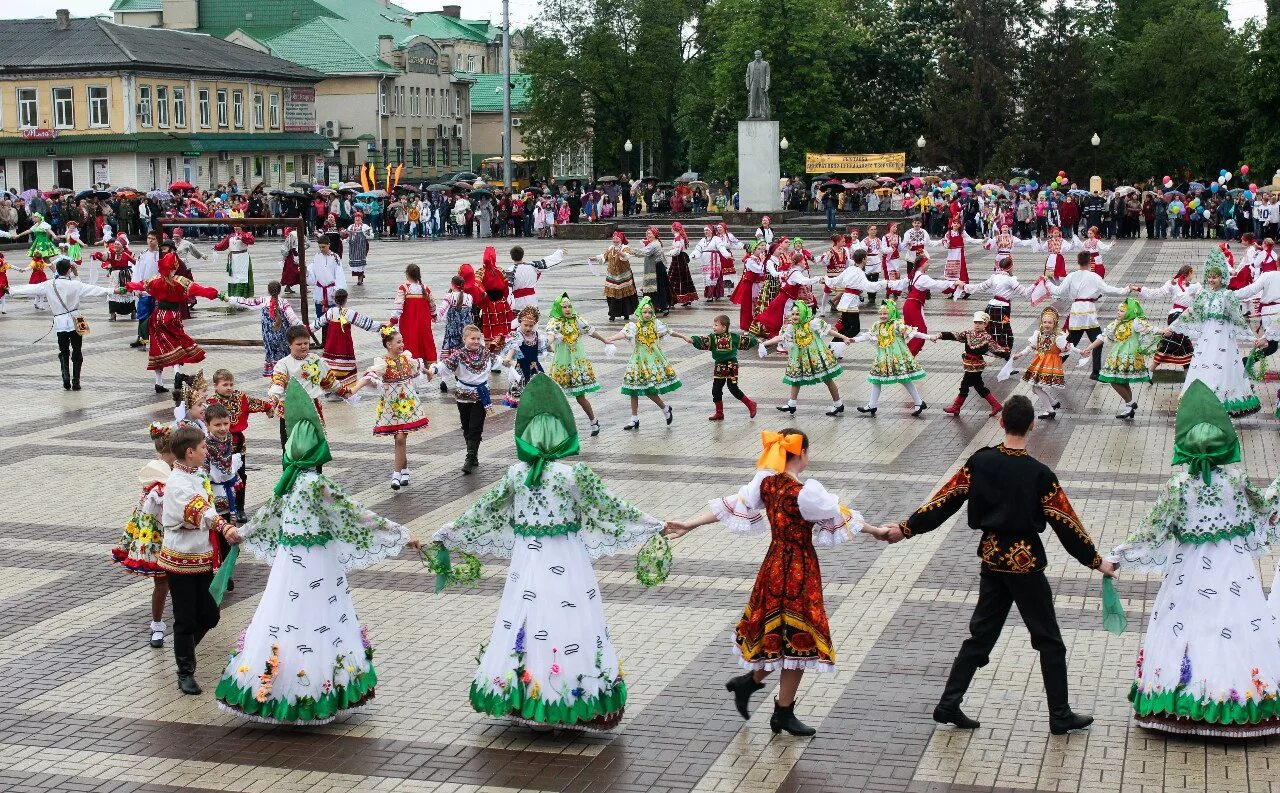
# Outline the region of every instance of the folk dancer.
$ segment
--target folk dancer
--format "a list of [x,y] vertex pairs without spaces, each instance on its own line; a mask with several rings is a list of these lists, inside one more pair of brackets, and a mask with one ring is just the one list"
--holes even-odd
[[[1106,295],[1122,297],[1130,293],[1130,288],[1112,287],[1091,269],[1091,256],[1088,251],[1079,251],[1077,255],[1077,269],[1057,283],[1046,281],[1046,285],[1054,297],[1069,301],[1069,314],[1064,328],[1068,331],[1067,340],[1073,346],[1078,345],[1083,335],[1087,336],[1091,343],[1099,338],[1101,332],[1097,312],[1097,302]],[[1092,371],[1089,378],[1098,381],[1102,363],[1102,350],[1100,345],[1094,345]]]

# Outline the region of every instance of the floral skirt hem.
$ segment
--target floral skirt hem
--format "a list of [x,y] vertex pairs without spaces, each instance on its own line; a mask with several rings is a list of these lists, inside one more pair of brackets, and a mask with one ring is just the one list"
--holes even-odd
[[881,376],[872,374],[867,379],[870,384],[877,385],[903,384],[926,378],[926,372],[922,370],[915,371],[900,375]]
[[661,384],[644,386],[622,386],[619,391],[626,396],[648,396],[665,394],[677,390],[682,387],[682,382],[678,379]]
[[410,422],[399,424],[392,424],[378,425],[373,428],[373,433],[375,436],[390,435],[413,432],[425,428],[429,425],[429,418],[423,417]]
[[843,368],[837,365],[834,369],[808,375],[801,375],[793,376],[785,373],[782,379],[784,385],[791,386],[800,386],[811,385],[828,382],[834,379],[843,373]]

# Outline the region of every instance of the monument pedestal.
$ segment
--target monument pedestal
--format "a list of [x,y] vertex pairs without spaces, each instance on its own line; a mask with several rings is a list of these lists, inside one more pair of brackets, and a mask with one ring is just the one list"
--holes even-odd
[[780,135],[779,122],[771,120],[752,119],[738,121],[739,211],[769,212],[781,210],[779,150]]

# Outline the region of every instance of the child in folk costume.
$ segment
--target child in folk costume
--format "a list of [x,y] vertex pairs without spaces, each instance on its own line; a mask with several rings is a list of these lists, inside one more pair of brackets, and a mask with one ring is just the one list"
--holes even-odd
[[630,263],[628,256],[640,255],[628,247],[625,234],[620,231],[614,231],[611,246],[600,256],[592,257],[592,261],[603,261],[606,268],[604,293],[608,304],[609,320],[629,317],[634,314],[638,303],[637,292]]
[[[113,287],[120,285],[120,273],[131,273],[136,260],[131,251],[116,240],[107,243],[107,252],[97,251],[90,255],[92,259],[101,262],[101,268],[108,271],[108,284]],[[116,310],[126,308],[123,301],[113,301],[109,302],[109,321],[115,321],[117,313],[133,316],[133,309],[125,310]],[[158,240],[154,232],[148,235],[148,252],[158,262]],[[88,282],[96,284],[96,277]],[[127,301],[132,306],[133,300]],[[113,305],[117,302],[121,305]]]
[[1032,352],[1036,353],[1023,372],[1023,380],[1031,385],[1032,391],[1046,401],[1046,411],[1036,417],[1045,420],[1054,420],[1060,405],[1057,395],[1065,388],[1065,376],[1063,366],[1064,356],[1075,349],[1059,326],[1060,316],[1057,310],[1050,306],[1042,311],[1039,329],[1030,338],[1027,346],[1011,356],[1014,361]]
[[886,289],[895,289],[907,293],[901,311],[904,322],[924,336],[911,337],[907,345],[912,355],[918,355],[928,337],[924,311],[925,302],[936,292],[944,292],[955,289],[961,282],[949,278],[942,280],[935,279],[928,274],[930,260],[921,253],[917,258],[913,271],[907,278],[886,283]]
[[329,370],[341,385],[347,385],[355,381],[356,363],[352,327],[371,332],[378,326],[373,318],[346,307],[348,295],[345,289],[337,289],[334,294],[334,306],[316,317],[311,324],[312,331],[322,331],[324,340],[322,356]]
[[348,390],[353,395],[367,385],[382,389],[375,411],[374,436],[392,436],[394,441],[394,465],[390,488],[397,491],[409,484],[410,476],[407,454],[408,435],[430,425],[416,387],[428,379],[423,361],[414,357],[404,344],[402,333],[390,325],[381,327],[378,331],[386,354],[376,357],[369,370]]
[[1105,278],[1106,269],[1101,254],[1111,249],[1115,243],[1106,244],[1102,242],[1098,227],[1092,225],[1087,232],[1087,237],[1082,243],[1077,236],[1076,243],[1089,257],[1089,268],[1101,277]]
[[445,354],[438,363],[431,365],[428,371],[440,376],[450,384],[457,404],[461,426],[467,450],[462,470],[463,474],[471,474],[478,466],[478,451],[482,438],[486,415],[492,401],[488,383],[489,374],[498,356],[484,345],[482,332],[477,327],[470,325],[462,330],[463,347]]
[[810,277],[807,261],[792,254],[788,241],[785,237],[774,250],[780,258],[780,264],[772,271],[777,273],[779,280],[779,289],[766,308],[756,316],[749,329],[751,333],[761,339],[776,336],[781,332],[795,304],[803,302],[812,309],[817,306],[811,286],[824,281],[824,276]]
[[[62,241],[59,247],[65,251],[65,255],[72,261],[78,274],[83,263],[83,251],[84,243],[80,235],[77,222],[72,220],[66,222],[66,233],[61,236]],[[88,281],[91,285],[96,284],[98,274],[95,268],[91,267],[87,270]]]
[[816,479],[800,480],[810,459],[808,437],[797,429],[762,433],[762,449],[755,476],[734,495],[710,500],[707,512],[684,522],[670,521],[667,533],[676,538],[701,525],[719,521],[733,534],[752,534],[770,530],[772,539],[734,636],[744,673],[725,683],[744,719],[750,718],[750,699],[771,672],[780,671],[780,681],[769,726],[774,734],[784,731],[797,736],[812,736],[817,731],[799,721],[794,714],[796,694],[804,672],[835,672],[836,656],[823,599],[821,570],[816,547],[833,547],[863,532],[882,540],[886,534],[880,527],[864,523],[862,515],[846,506]]
[[746,406],[751,418],[755,417],[758,404],[745,394],[738,385],[739,364],[737,353],[757,347],[758,340],[753,336],[730,331],[729,317],[720,314],[713,320],[713,332],[706,336],[693,336],[688,339],[695,349],[710,351],[714,362],[712,392],[715,411],[708,419],[712,421],[724,421],[723,392],[726,385],[732,395]]
[[[301,283],[301,272],[298,261],[299,257],[300,240],[296,229],[290,229],[282,243],[280,251],[282,258],[282,271],[279,281],[283,285],[286,294],[294,294],[293,288]],[[305,238],[301,242],[302,246],[306,244]]]
[[666,324],[656,319],[656,313],[649,296],[644,296],[640,301],[632,320],[618,333],[606,339],[607,344],[626,338],[633,342],[634,350],[623,376],[621,393],[630,397],[631,417],[624,430],[639,430],[638,408],[640,396],[648,396],[662,411],[669,426],[673,420],[673,408],[663,400],[661,395],[679,389],[682,384],[660,345],[661,338],[668,335],[688,341],[690,337],[669,330]]
[[1122,419],[1132,419],[1136,414],[1137,402],[1132,393],[1132,383],[1151,382],[1150,368],[1147,363],[1147,357],[1155,348],[1160,334],[1145,318],[1143,309],[1136,299],[1131,297],[1117,307],[1117,319],[1108,324],[1101,337],[1079,351],[1082,357],[1092,349],[1101,345],[1104,339],[1113,345],[1100,373],[1099,380],[1110,384],[1126,403],[1127,411],[1116,416]]
[[993,351],[997,356],[1007,359],[1014,343],[1014,337],[1011,325],[1011,300],[1015,297],[1027,297],[1031,295],[1032,287],[1020,285],[1016,277],[1012,276],[1013,262],[1012,256],[1005,256],[997,260],[994,273],[980,284],[965,284],[962,288],[965,296],[989,291],[992,295],[984,311],[990,319],[987,332],[1003,351]]
[[683,225],[675,221],[670,225],[673,237],[671,245],[667,252],[670,262],[668,269],[668,278],[671,294],[672,305],[679,304],[687,308],[699,298],[693,281],[690,268],[689,240]]
[[483,264],[480,279],[487,301],[481,312],[482,329],[488,349],[496,353],[504,347],[513,322],[513,313],[508,299],[509,293],[509,286],[505,276],[497,264],[496,248],[488,245],[483,252]]
[[245,508],[247,485],[247,466],[244,462],[247,454],[246,432],[250,415],[256,413],[273,415],[273,406],[271,402],[250,396],[236,389],[233,373],[226,369],[217,369],[213,376],[214,393],[209,399],[209,406],[217,404],[227,411],[230,421],[229,429],[234,443],[234,452],[241,457],[241,465],[237,475],[239,483],[235,496],[236,522],[242,524],[246,521]]
[[693,254],[700,262],[704,281],[703,296],[709,303],[724,297],[724,263],[730,259],[730,253],[727,244],[715,234],[714,226],[708,225],[704,227],[704,235],[695,248]]
[[1001,225],[998,233],[984,240],[983,245],[984,249],[990,251],[994,250],[996,254],[997,272],[1000,268],[1000,264],[1005,258],[1011,261],[1015,247],[1035,247],[1037,242],[1033,239],[1021,240],[1012,233],[1010,225],[1006,223]]
[[348,262],[351,273],[357,280],[357,285],[363,285],[370,246],[370,241],[373,237],[373,228],[364,222],[363,212],[356,210],[353,221],[343,232],[343,238],[347,240]]
[[962,359],[963,374],[958,395],[952,404],[943,410],[950,415],[957,415],[967,399],[971,386],[991,407],[990,417],[998,415],[1002,406],[983,381],[983,372],[986,366],[985,355],[990,354],[1007,357],[1010,349],[989,333],[991,318],[984,312],[975,312],[971,329],[963,332],[942,332],[934,335],[933,340],[957,341],[965,344]]
[[1050,279],[1056,283],[1068,275],[1065,254],[1073,249],[1072,243],[1064,239],[1061,231],[1056,225],[1049,228],[1047,238],[1042,242],[1037,242],[1034,250],[1047,254],[1043,274],[1046,279]]
[[471,297],[472,323],[478,327],[482,327],[482,320],[483,312],[488,303],[487,295],[478,278],[473,267],[470,263],[464,263],[459,266],[458,275],[462,281],[462,289]]
[[331,251],[329,237],[323,235],[317,239],[318,253],[307,262],[307,287],[313,302],[316,316],[322,315],[334,304],[333,297],[336,290],[346,288],[346,279],[342,266],[340,256]]
[[543,371],[541,356],[551,351],[551,343],[548,335],[537,327],[540,317],[538,308],[527,306],[518,313],[515,328],[510,335],[502,356],[503,366],[515,369],[518,373],[518,383],[515,374],[509,376],[509,387],[504,403],[509,407],[517,407],[521,392],[535,374]]
[[283,399],[289,382],[296,379],[313,401],[316,412],[323,422],[323,410],[319,400],[326,392],[337,391],[341,396],[340,383],[321,357],[310,351],[311,338],[309,329],[304,326],[293,326],[285,333],[290,353],[277,361],[272,374],[268,394],[279,420],[280,438],[282,448],[287,440],[287,425],[283,411],[285,407]]
[[175,370],[175,388],[184,364],[202,362],[206,353],[186,332],[183,326],[182,310],[189,298],[198,297],[226,301],[226,296],[213,288],[176,276],[178,260],[173,251],[173,243],[167,239],[162,245],[162,254],[158,265],[159,274],[147,282],[133,281],[121,287],[121,291],[145,292],[156,302],[148,323],[149,348],[147,369],[155,373],[155,393],[164,393],[170,390],[163,385],[163,369],[173,366]]
[[[1262,349],[1255,355],[1266,357],[1275,353],[1280,347],[1280,271],[1271,270],[1262,273],[1248,286],[1239,290],[1233,290],[1233,295],[1242,300],[1257,300],[1260,305],[1258,316],[1261,322],[1259,343]],[[1277,415],[1280,416],[1280,405],[1277,406]]]
[[971,238],[963,229],[961,219],[955,218],[951,221],[949,230],[943,236],[943,241],[947,247],[947,257],[943,272],[944,276],[947,280],[967,282],[969,278],[965,250],[966,241],[979,245],[984,244],[982,240]]
[[440,349],[442,356],[462,347],[462,330],[471,323],[473,312],[473,297],[465,290],[462,276],[455,275],[451,279],[451,287],[438,311],[443,313],[445,327]]
[[227,256],[228,294],[241,297],[252,297],[254,292],[252,265],[248,248],[254,244],[254,237],[240,225],[235,225],[229,234],[212,247],[216,252],[227,251]]
[[512,265],[509,271],[512,287],[511,309],[515,314],[527,307],[539,308],[539,303],[536,287],[544,271],[561,263],[564,259],[564,251],[558,249],[543,258],[528,262],[524,260],[525,250],[520,246],[514,246],[510,251]]
[[921,258],[928,258],[926,249],[937,245],[941,242],[933,240],[928,233],[922,226],[921,219],[917,217],[912,219],[912,227],[902,235],[900,249],[905,255],[908,273],[912,272],[915,266]]
[[[1160,288],[1154,289],[1143,287],[1139,289],[1139,294],[1172,298],[1172,306],[1167,316],[1167,322],[1170,327],[1182,313],[1186,311],[1195,296],[1202,288],[1200,284],[1193,282],[1194,268],[1189,265],[1183,265],[1173,277]],[[1167,331],[1159,342],[1152,360],[1152,372],[1163,363],[1175,366],[1188,367],[1193,357],[1193,343],[1186,335]]]
[[6,261],[2,252],[0,252],[0,314],[6,314],[6,303],[7,297],[10,291],[8,272],[12,269],[10,264]]
[[[46,222],[40,213],[32,213],[30,217],[32,224],[27,230],[13,235],[12,239],[19,239],[24,236],[31,237],[31,244],[28,250],[30,261],[28,267],[30,271],[29,284],[38,284],[49,280],[46,269],[58,254],[58,249],[55,243],[52,227]],[[44,310],[49,306],[42,296],[38,296],[32,301],[36,310]]]
[[[807,275],[811,272],[816,261],[812,252],[806,247],[803,239],[798,237],[790,240],[790,253],[793,264],[801,266]],[[818,298],[811,284],[805,284],[800,287],[800,296],[817,314],[819,306]]]
[[[432,326],[437,309],[429,288],[423,283],[419,266],[415,264],[408,264],[405,269],[405,282],[398,286],[389,324],[397,327],[402,337],[405,349],[415,358],[426,363],[432,363],[438,360]],[[467,320],[461,324],[468,324],[470,317],[469,303],[466,307]]]
[[[896,230],[899,225],[895,222],[889,224],[887,232],[881,240],[882,266],[881,278],[886,281],[895,281],[901,279],[901,272],[904,268],[901,255],[902,239]],[[885,299],[897,299],[899,295],[886,289]]]
[[1257,412],[1262,405],[1250,382],[1239,346],[1256,341],[1241,302],[1233,292],[1225,286],[1229,270],[1220,251],[1213,251],[1204,268],[1204,287],[1196,289],[1187,306],[1170,324],[1165,332],[1164,341],[1179,336],[1189,339],[1188,345],[1194,344],[1183,388],[1184,394],[1191,383],[1198,380],[1211,388],[1230,415],[1240,417]]
[[[1069,314],[1064,327],[1068,332],[1068,341],[1073,345],[1078,344],[1083,336],[1087,336],[1091,342],[1096,340],[1101,333],[1097,312],[1097,302],[1105,296],[1127,296],[1133,288],[1113,287],[1106,283],[1099,274],[1092,271],[1088,251],[1077,252],[1077,269],[1057,283],[1046,282],[1046,286],[1055,297],[1066,299],[1070,303]],[[1102,361],[1101,346],[1089,345],[1094,351],[1091,379],[1098,380]]]
[[[122,294],[114,294],[108,297],[108,307],[110,320],[114,321],[117,315],[133,317],[137,317],[137,299],[133,293],[126,291]],[[118,291],[132,281],[134,270],[128,267],[121,269],[114,269],[110,270],[107,281],[108,288],[112,288]],[[139,347],[142,345],[135,342],[130,347]],[[93,268],[88,269],[93,273]]]
[[[606,623],[601,589],[592,568],[592,558],[638,551],[637,576],[647,586],[665,581],[670,562],[670,548],[661,534],[663,523],[618,498],[586,464],[569,465],[560,460],[578,454],[579,441],[572,413],[562,390],[544,375],[535,375],[524,392],[515,420],[516,462],[475,504],[438,531],[424,557],[437,576],[437,590],[449,583],[469,583],[479,578],[478,553],[512,560],[490,639],[483,648],[470,690],[471,706],[478,712],[524,724],[593,731],[610,730],[621,721],[626,703],[627,685]],[[466,565],[461,571],[450,562],[450,552],[460,553]]]
[[272,281],[268,283],[268,296],[264,298],[256,297],[247,298],[237,297],[227,297],[228,305],[244,309],[255,308],[260,310],[261,329],[264,351],[263,377],[270,378],[277,361],[289,354],[288,345],[284,336],[289,328],[301,325],[302,321],[289,303],[280,299],[281,289],[281,281]]
[[295,725],[324,725],[368,703],[374,696],[377,676],[372,663],[374,652],[367,626],[360,623],[351,597],[350,572],[398,555],[405,546],[418,547],[409,530],[366,509],[318,471],[332,457],[322,424],[306,393],[297,382],[290,384],[286,397],[289,435],[284,450],[283,471],[272,496],[245,526],[230,531],[227,535],[257,559],[271,563],[271,571],[259,605],[226,664],[215,693],[220,709],[251,721]]
[[112,558],[128,573],[149,577],[154,581],[151,601],[150,646],[158,648],[163,646],[165,627],[163,619],[164,606],[168,596],[168,584],[164,570],[157,564],[163,537],[162,515],[165,483],[172,470],[174,459],[170,446],[172,427],[166,424],[151,423],[149,431],[156,453],[156,459],[151,460],[139,471],[138,478],[142,493],[138,503],[127,520],[118,543],[112,550]]
[[788,354],[788,362],[783,378],[784,385],[790,386],[790,396],[785,406],[776,406],[777,410],[794,415],[797,409],[797,400],[801,386],[824,383],[832,398],[832,407],[825,415],[838,416],[845,411],[835,379],[844,371],[824,337],[829,333],[836,339],[851,343],[851,338],[842,335],[820,318],[813,317],[812,310],[806,302],[795,302],[791,309],[788,320],[779,335],[760,341],[761,355],[767,347],[785,344]]
[[868,378],[871,388],[869,401],[865,407],[858,407],[858,412],[872,416],[876,415],[883,385],[900,384],[904,386],[912,398],[915,406],[912,416],[920,416],[927,407],[915,384],[916,380],[922,379],[927,375],[907,345],[909,341],[918,340],[922,342],[930,337],[904,322],[896,303],[891,300],[885,300],[879,310],[879,320],[869,331],[876,344],[873,363]]
[[[1257,245],[1255,236],[1251,233],[1245,233],[1241,238],[1244,248],[1239,265],[1237,266],[1232,255],[1228,257],[1229,284],[1228,288],[1233,290],[1242,288],[1249,285],[1258,274],[1257,269],[1257,263],[1262,257],[1261,247]],[[1229,254],[1229,247],[1223,250],[1224,254]]]
[[601,428],[587,394],[601,390],[591,363],[587,357],[582,342],[583,336],[589,336],[606,344],[606,354],[612,349],[606,338],[592,327],[587,320],[576,313],[567,293],[563,293],[553,303],[546,329],[554,351],[550,374],[553,381],[563,389],[566,395],[575,398],[590,421],[591,437],[597,437]]
[[1106,557],[1120,567],[1159,572],[1164,576],[1137,660],[1135,678],[1129,693],[1138,725],[1162,732],[1236,738],[1280,734],[1280,645],[1276,640],[1277,619],[1265,599],[1256,562],[1280,536],[1280,478],[1264,492],[1254,488],[1241,461],[1241,441],[1225,409],[1208,386],[1194,379],[1183,394],[1177,413],[1172,465],[1186,464],[1188,468],[1173,475],[1158,496],[1154,507],[1135,531]]

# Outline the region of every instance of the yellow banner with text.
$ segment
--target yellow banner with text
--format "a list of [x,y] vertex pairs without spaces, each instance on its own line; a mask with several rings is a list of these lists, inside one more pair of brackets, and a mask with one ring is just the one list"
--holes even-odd
[[806,152],[806,173],[830,172],[844,174],[873,173],[900,173],[905,171],[905,152],[869,154],[830,154]]

